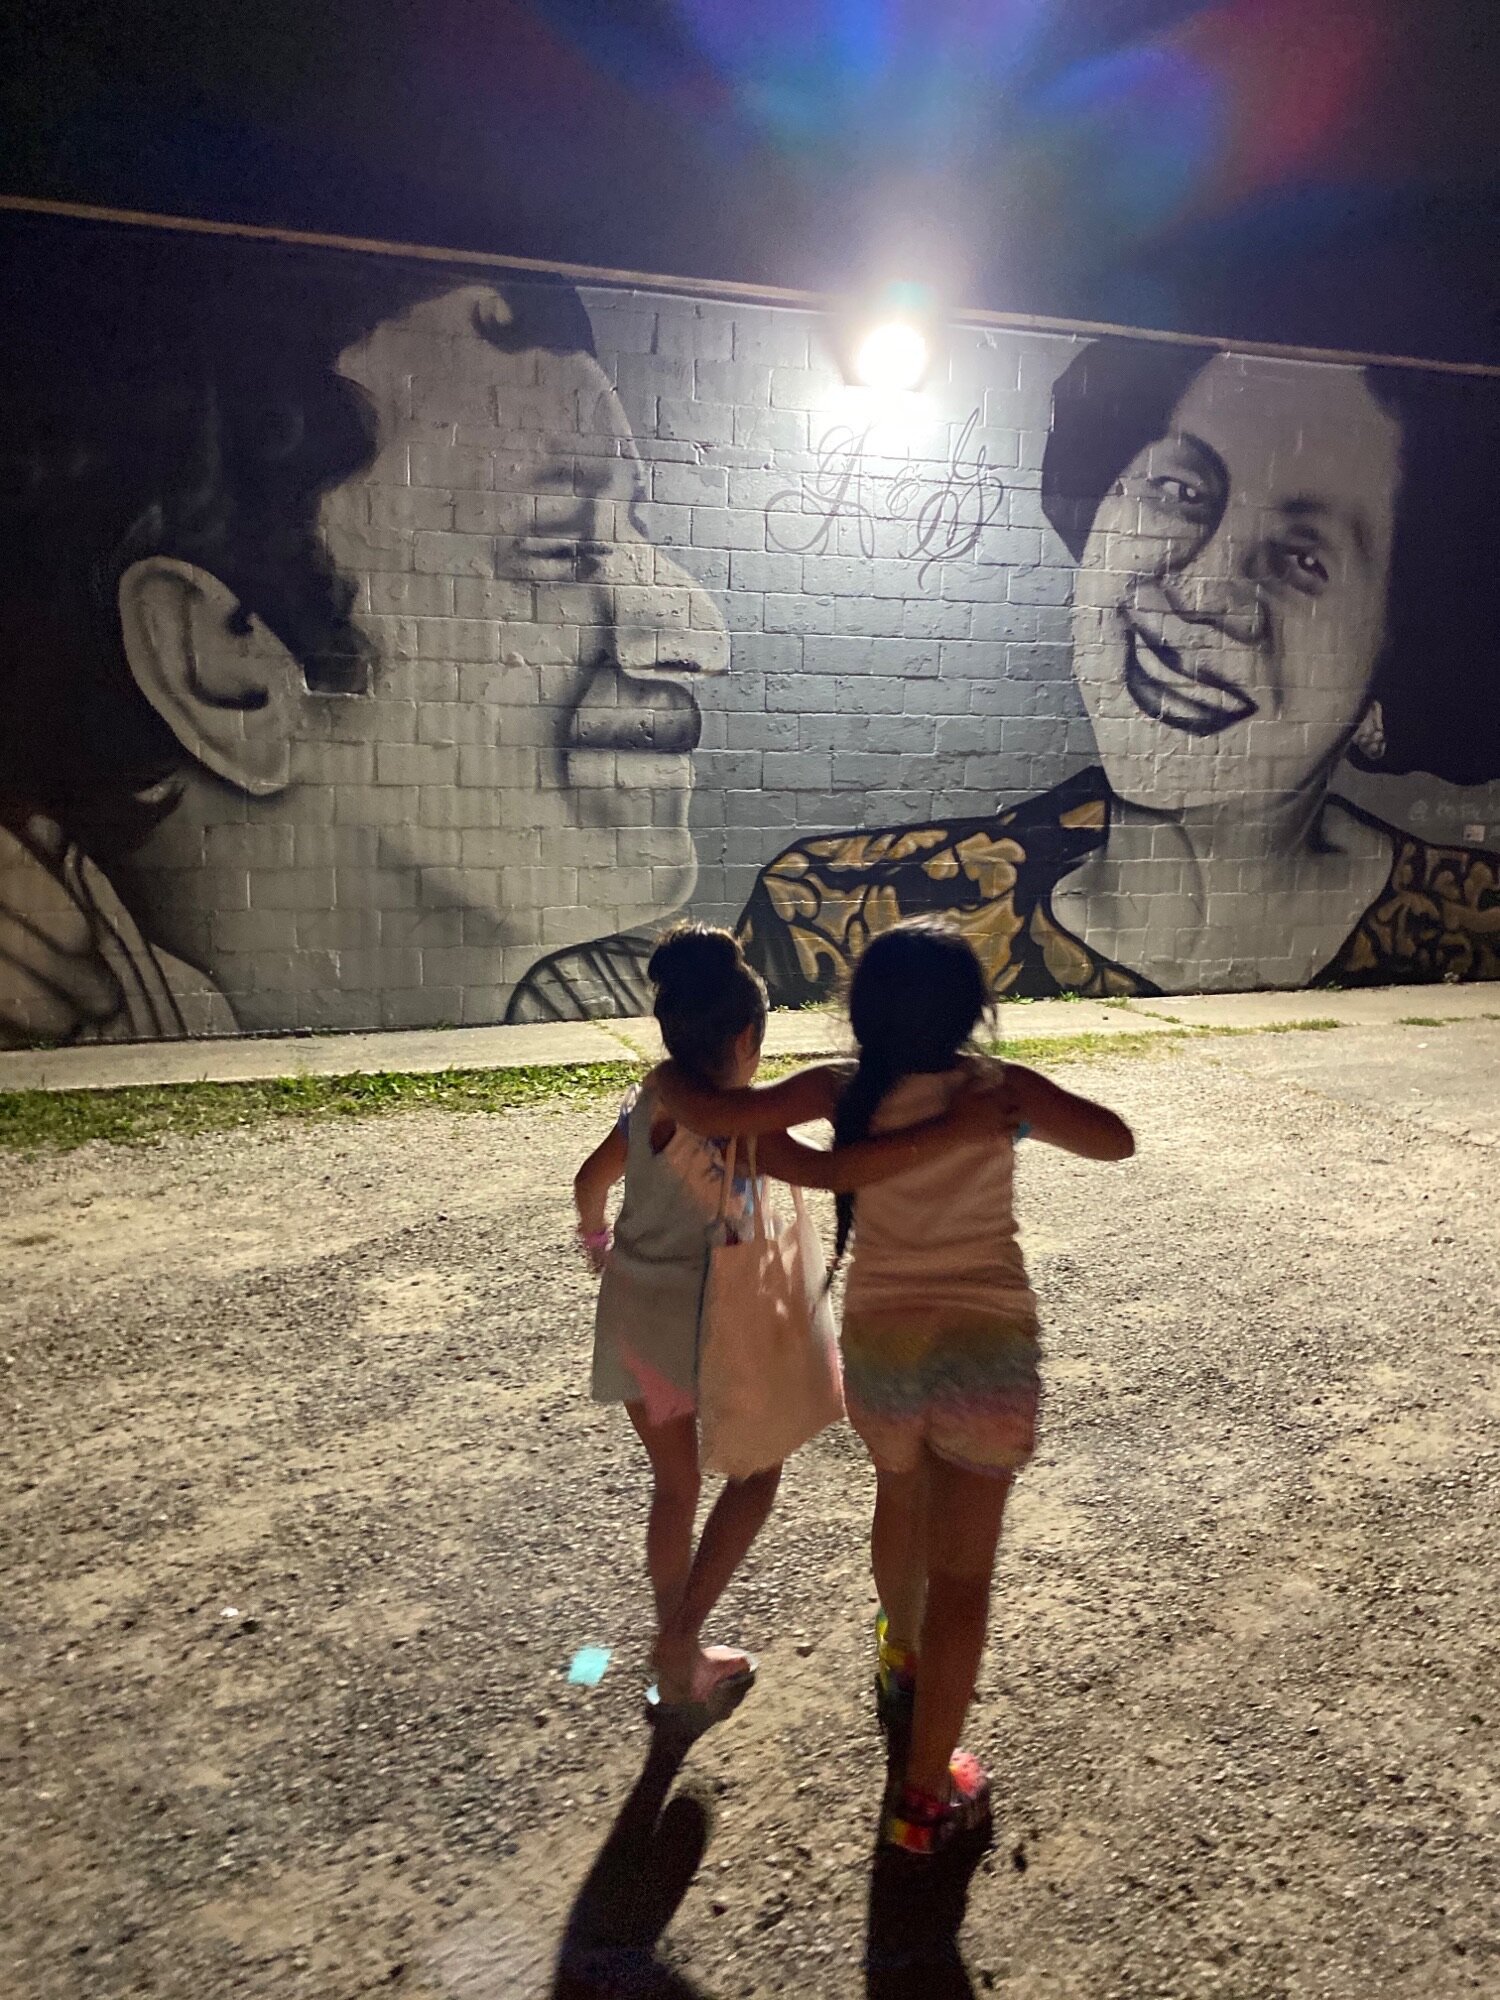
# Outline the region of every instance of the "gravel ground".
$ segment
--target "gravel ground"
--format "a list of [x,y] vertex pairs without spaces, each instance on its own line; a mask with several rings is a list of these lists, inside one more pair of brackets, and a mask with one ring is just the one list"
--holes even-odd
[[[17,2000],[238,2000],[396,1993],[428,2000],[534,2000],[552,1990],[560,1936],[609,1923],[607,1879],[574,1904],[642,1764],[642,1459],[620,1416],[585,1400],[591,1288],[566,1252],[569,1177],[609,1111],[424,1114],[2,1162],[5,1558],[0,1990]],[[1206,1042],[1092,1063],[1073,1075],[1137,1123],[1138,1158],[1106,1169],[1025,1147],[1021,1211],[1049,1331],[1044,1448],[1015,1490],[973,1743],[996,1774],[997,1842],[970,1884],[964,1960],[910,1989],[1085,2000],[1496,1993],[1499,1983],[1494,1574],[1500,1399],[1494,1365],[1500,1250],[1495,1214],[1500,1026],[1482,1022],[1428,1036],[1411,1028]],[[873,1602],[862,1547],[872,1485],[856,1439],[833,1432],[793,1462],[766,1536],[723,1607],[722,1630],[760,1653],[762,1681],[732,1722],[697,1745],[655,1849],[626,1823],[622,1872],[655,1866],[677,1991],[712,1996],[859,1994],[880,1764],[866,1697]],[[671,1840],[692,1860],[700,1803],[708,1851],[673,1915]],[[615,1649],[597,1690],[567,1684],[568,1659],[586,1643]],[[618,1955],[556,1990],[605,1992]],[[644,1890],[625,1900],[650,1944]]]

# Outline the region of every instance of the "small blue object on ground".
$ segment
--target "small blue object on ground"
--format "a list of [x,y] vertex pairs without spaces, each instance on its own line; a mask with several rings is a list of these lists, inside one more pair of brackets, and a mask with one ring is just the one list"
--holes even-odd
[[590,1688],[596,1687],[603,1678],[611,1658],[611,1649],[595,1646],[581,1648],[575,1654],[568,1669],[567,1678],[570,1683]]

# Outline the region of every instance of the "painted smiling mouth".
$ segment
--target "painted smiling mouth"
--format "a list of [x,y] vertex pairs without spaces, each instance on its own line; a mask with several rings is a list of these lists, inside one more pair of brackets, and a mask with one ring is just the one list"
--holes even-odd
[[1124,682],[1129,695],[1146,715],[1186,734],[1205,737],[1219,733],[1257,714],[1259,704],[1237,685],[1204,666],[1188,666],[1180,652],[1162,637],[1149,636],[1140,626],[1127,619]]
[[679,681],[634,679],[619,671],[597,672],[573,710],[564,738],[566,749],[689,755],[697,748],[701,733],[701,713],[692,692]]

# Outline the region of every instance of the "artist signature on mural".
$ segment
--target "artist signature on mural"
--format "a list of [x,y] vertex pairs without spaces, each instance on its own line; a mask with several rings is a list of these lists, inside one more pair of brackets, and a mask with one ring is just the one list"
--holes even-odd
[[[931,460],[910,462],[893,474],[872,473],[866,458],[872,428],[833,427],[818,440],[813,465],[798,485],[772,497],[768,534],[784,550],[808,554],[826,553],[840,521],[854,523],[862,555],[872,558],[875,548],[874,526],[877,520],[906,521],[912,530],[903,556],[920,561],[919,584],[941,560],[970,554],[1003,505],[1006,490],[997,470],[988,464],[987,447],[972,445],[981,412],[972,410],[950,447],[946,463]],[[796,506],[797,515],[778,514],[777,509]]]

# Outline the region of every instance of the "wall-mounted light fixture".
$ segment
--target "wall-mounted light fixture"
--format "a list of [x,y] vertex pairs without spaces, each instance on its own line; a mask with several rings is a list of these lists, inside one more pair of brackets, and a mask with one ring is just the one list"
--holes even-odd
[[880,395],[900,396],[919,390],[928,377],[933,361],[936,308],[934,296],[926,286],[908,282],[890,284],[849,305],[841,316],[838,345],[847,382]]
[[893,318],[877,323],[857,341],[852,358],[852,373],[861,386],[883,392],[912,391],[919,387],[926,374],[930,357],[929,342],[921,329],[909,320]]

